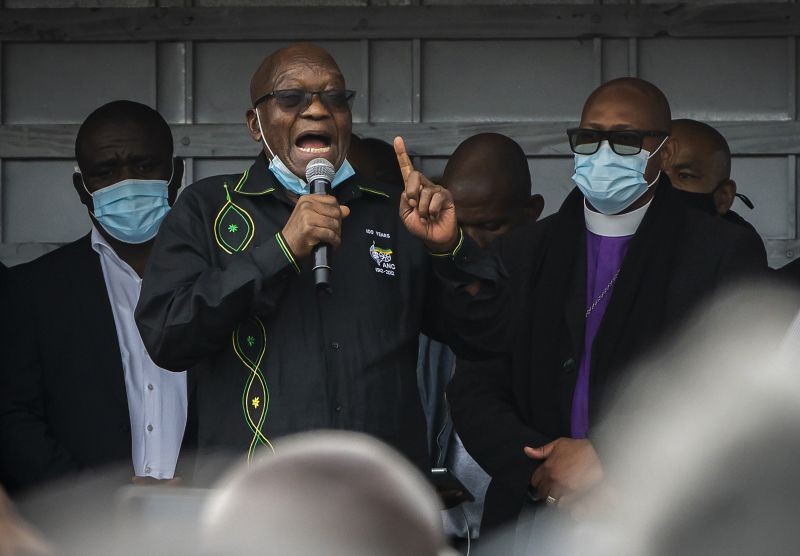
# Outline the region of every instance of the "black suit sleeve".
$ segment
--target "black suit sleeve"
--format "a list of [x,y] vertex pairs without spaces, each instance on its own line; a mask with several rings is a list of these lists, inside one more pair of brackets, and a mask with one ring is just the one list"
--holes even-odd
[[[514,255],[527,242],[528,226],[523,226],[499,238],[486,249],[482,249],[465,234],[460,246],[452,256],[435,256],[434,271],[441,284],[442,305],[445,309],[449,338],[458,356],[471,359],[487,358],[508,352],[509,317],[512,300],[511,290],[513,286],[510,279],[511,273],[519,273],[527,271],[516,267],[522,259]],[[471,290],[478,285],[477,292]]]
[[78,470],[79,466],[67,451],[58,445],[46,421],[42,365],[39,355],[41,348],[39,342],[48,341],[37,334],[36,313],[30,306],[31,295],[36,295],[25,276],[11,270],[8,283],[0,296],[2,315],[0,346],[0,479],[11,491],[28,487],[40,482]]
[[190,190],[181,197],[163,222],[153,248],[143,280],[141,293],[136,312],[136,320],[143,341],[153,361],[162,368],[180,372],[221,349],[228,340],[235,325],[251,314],[267,315],[273,312],[284,292],[289,279],[297,267],[284,250],[278,236],[272,236],[247,251],[226,255],[231,258],[224,267],[214,263],[211,251],[214,242],[209,226],[202,217]]
[[768,270],[766,255],[763,243],[756,233],[750,233],[748,229],[738,230],[738,240],[729,243],[728,249],[722,254],[717,275],[717,283],[722,285],[748,279],[766,278]]
[[466,449],[486,472],[492,476],[492,485],[497,485],[510,494],[520,504],[508,515],[514,515],[519,509],[527,492],[531,477],[539,463],[527,457],[523,451],[524,446],[539,447],[554,440],[524,424],[518,413],[513,397],[510,366],[506,358],[495,358],[490,360],[474,361],[458,360],[455,374],[447,389],[447,397],[456,429]]

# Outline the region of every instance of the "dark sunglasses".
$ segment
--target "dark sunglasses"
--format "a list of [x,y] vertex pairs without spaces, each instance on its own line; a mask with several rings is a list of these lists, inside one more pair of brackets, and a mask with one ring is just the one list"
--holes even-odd
[[624,156],[637,155],[642,149],[644,137],[667,137],[669,133],[660,131],[619,130],[611,131],[577,128],[572,128],[567,130],[571,149],[575,154],[590,155],[597,152],[603,140],[607,140],[612,149],[616,154]]
[[349,110],[355,95],[355,91],[343,89],[332,89],[321,91],[307,91],[300,89],[285,89],[283,90],[275,90],[264,95],[255,101],[254,107],[256,107],[265,100],[271,97],[275,99],[281,109],[286,110],[303,111],[308,108],[312,102],[313,96],[317,95],[325,107],[330,111],[338,111]]

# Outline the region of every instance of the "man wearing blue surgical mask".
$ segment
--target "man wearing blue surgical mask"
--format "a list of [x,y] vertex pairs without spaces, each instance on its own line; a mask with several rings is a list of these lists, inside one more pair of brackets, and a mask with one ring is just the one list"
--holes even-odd
[[660,169],[661,158],[670,155],[670,106],[660,89],[641,79],[625,78],[606,83],[593,92],[585,104],[579,126],[567,132],[574,159],[574,188],[555,215],[526,225],[498,240],[489,252],[482,251],[458,230],[451,198],[432,202],[441,189],[413,170],[400,140],[395,144],[404,170],[409,228],[438,253],[436,269],[451,294],[453,329],[475,350],[483,350],[483,360],[459,368],[447,392],[456,429],[469,453],[493,478],[486,495],[482,532],[523,516],[516,530],[518,540],[548,552],[541,530],[567,512],[578,518],[608,499],[594,496],[604,485],[604,439],[615,435],[601,425],[617,388],[624,387],[626,366],[680,324],[694,306],[724,281],[764,269],[757,244],[745,237],[744,230],[686,207]]
[[[196,480],[214,479],[213,453],[249,460],[271,451],[273,439],[310,429],[345,429],[369,433],[389,443],[422,468],[427,465],[426,426],[415,381],[419,331],[434,332],[436,309],[428,302],[432,285],[431,261],[422,244],[407,232],[396,211],[400,189],[354,171],[347,159],[352,127],[351,103],[355,98],[335,60],[323,48],[310,44],[294,44],[268,55],[252,76],[246,126],[257,153],[252,164],[240,173],[208,177],[188,187],[164,221],[146,272],[135,318],[152,358],[166,369],[190,368],[196,387],[198,451]],[[311,194],[305,179],[306,166],[317,157],[327,160],[334,168],[330,194]],[[315,286],[312,251],[320,243],[329,244],[332,267],[329,291]]]
[[3,316],[6,332],[2,337],[0,384],[0,472],[9,489],[20,490],[65,474],[83,472],[109,463],[121,463],[135,484],[173,481],[187,416],[186,373],[169,373],[155,365],[147,354],[133,318],[141,280],[158,228],[176,197],[183,175],[183,163],[172,156],[173,144],[169,126],[154,109],[131,101],[114,101],[99,108],[87,117],[77,134],[75,149],[79,170],[73,176],[73,186],[89,214],[93,229],[88,235],[10,272],[7,300],[10,308]]

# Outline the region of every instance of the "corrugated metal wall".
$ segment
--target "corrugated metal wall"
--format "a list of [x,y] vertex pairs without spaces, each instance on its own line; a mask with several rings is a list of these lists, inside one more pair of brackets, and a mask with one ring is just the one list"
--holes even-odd
[[[217,173],[243,170],[258,151],[244,127],[250,75],[266,54],[295,38],[321,37],[344,71],[349,87],[358,91],[353,114],[357,134],[388,139],[403,133],[423,170],[433,176],[441,172],[448,155],[462,139],[478,131],[495,130],[519,139],[529,157],[534,190],[545,195],[548,213],[556,209],[569,189],[572,161],[563,131],[578,120],[583,102],[590,91],[604,80],[627,75],[644,77],[660,86],[670,99],[675,117],[692,117],[717,125],[730,140],[734,153],[733,178],[757,206],[753,212],[737,202],[735,208],[752,221],[768,243],[771,263],[779,267],[797,254],[797,156],[800,152],[800,126],[797,117],[799,6],[793,2],[768,4],[711,3],[700,7],[614,3],[542,3],[527,6],[475,7],[476,2],[361,1],[256,2],[211,0],[181,1],[102,1],[6,0],[0,15],[0,259],[11,266],[86,233],[90,223],[71,186],[72,154],[76,127],[95,106],[123,97],[156,106],[173,126],[178,154],[187,157],[187,182]],[[97,6],[129,8],[88,10]]]

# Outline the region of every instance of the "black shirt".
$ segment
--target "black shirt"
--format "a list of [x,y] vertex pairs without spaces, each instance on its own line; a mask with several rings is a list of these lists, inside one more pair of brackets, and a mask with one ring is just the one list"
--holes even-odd
[[194,398],[200,454],[221,448],[252,456],[255,451],[269,448],[276,437],[312,429],[348,429],[370,433],[390,443],[422,468],[427,463],[426,428],[415,375],[419,331],[431,332],[426,313],[426,294],[438,300],[429,257],[423,245],[408,233],[398,215],[400,189],[365,181],[357,174],[336,187],[333,194],[352,211],[343,222],[341,247],[332,254],[332,294],[316,291],[309,260],[296,261],[279,234],[294,207],[268,168],[263,153],[245,174],[209,177],[188,187],[163,222],[144,277],[136,318],[144,342],[155,363],[174,372],[189,368],[196,387]]

